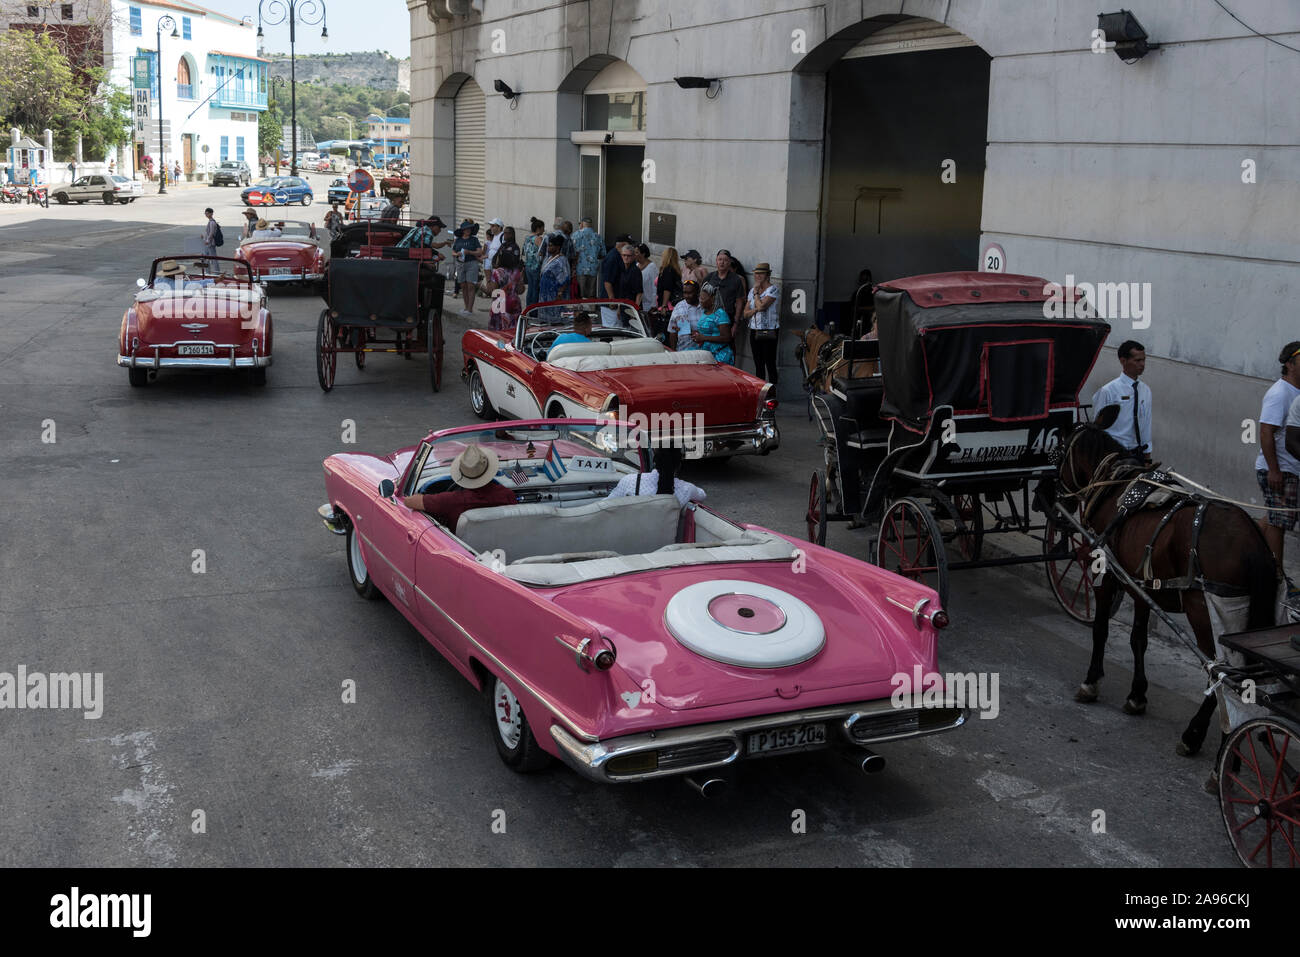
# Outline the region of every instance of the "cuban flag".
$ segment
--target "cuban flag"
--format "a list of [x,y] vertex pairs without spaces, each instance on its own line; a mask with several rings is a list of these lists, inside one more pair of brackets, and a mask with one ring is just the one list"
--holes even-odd
[[548,480],[552,482],[558,481],[560,477],[567,473],[568,469],[564,464],[562,458],[556,451],[553,441],[543,462],[542,471]]

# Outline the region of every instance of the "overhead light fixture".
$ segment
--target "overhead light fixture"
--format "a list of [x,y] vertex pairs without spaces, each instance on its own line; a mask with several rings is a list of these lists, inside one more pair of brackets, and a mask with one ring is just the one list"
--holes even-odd
[[510,86],[500,79],[494,80],[494,90],[502,95],[508,100],[512,100],[518,95]]
[[1130,11],[1122,9],[1116,13],[1103,13],[1098,15],[1098,29],[1104,33],[1106,41],[1113,46],[1113,50],[1122,61],[1128,64],[1134,63],[1152,50],[1158,49],[1160,45],[1148,42],[1148,35]]
[[718,78],[709,78],[694,76],[673,77],[677,85],[683,89],[707,89],[706,96],[711,99],[716,97],[720,91],[722,80]]

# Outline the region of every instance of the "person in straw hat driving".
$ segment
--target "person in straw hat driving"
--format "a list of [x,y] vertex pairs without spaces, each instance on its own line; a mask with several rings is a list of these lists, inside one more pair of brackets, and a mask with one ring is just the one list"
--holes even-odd
[[408,508],[424,512],[454,532],[461,514],[475,508],[516,504],[517,500],[514,492],[494,480],[500,461],[495,452],[476,444],[470,444],[451,463],[450,474],[458,487],[450,491],[434,494],[417,494],[405,497],[404,502]]
[[184,264],[172,259],[161,261],[157,268],[152,286],[156,290],[173,290],[182,288],[186,270]]

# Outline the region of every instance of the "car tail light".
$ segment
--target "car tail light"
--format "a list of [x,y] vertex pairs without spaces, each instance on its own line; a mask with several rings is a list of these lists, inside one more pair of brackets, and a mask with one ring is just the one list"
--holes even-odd
[[947,627],[949,623],[949,619],[945,611],[941,609],[933,614],[930,619],[933,626],[937,629],[943,629]]
[[768,411],[775,411],[778,406],[778,400],[774,398],[768,398],[765,403],[765,409]]

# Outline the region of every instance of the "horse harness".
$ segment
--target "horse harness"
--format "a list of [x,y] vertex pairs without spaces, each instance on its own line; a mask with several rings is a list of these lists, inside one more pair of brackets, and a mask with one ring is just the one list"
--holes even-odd
[[[1132,464],[1113,453],[1101,461],[1094,473],[1094,487],[1084,500],[1082,517],[1085,523],[1105,497],[1100,491],[1107,486],[1127,482],[1119,496],[1115,514],[1093,544],[1094,548],[1105,548],[1112,535],[1118,531],[1129,516],[1141,510],[1169,505],[1155,527],[1145,547],[1142,559],[1135,576],[1142,587],[1154,591],[1201,591],[1224,597],[1246,597],[1249,593],[1248,588],[1206,580],[1199,559],[1199,540],[1206,512],[1215,500],[1193,492],[1183,490],[1177,478],[1158,468],[1148,469]],[[1195,508],[1192,520],[1192,539],[1186,575],[1174,578],[1156,578],[1153,572],[1153,551],[1158,538],[1178,513],[1189,506]],[[1111,471],[1104,482],[1095,482],[1095,476],[1108,467]]]

